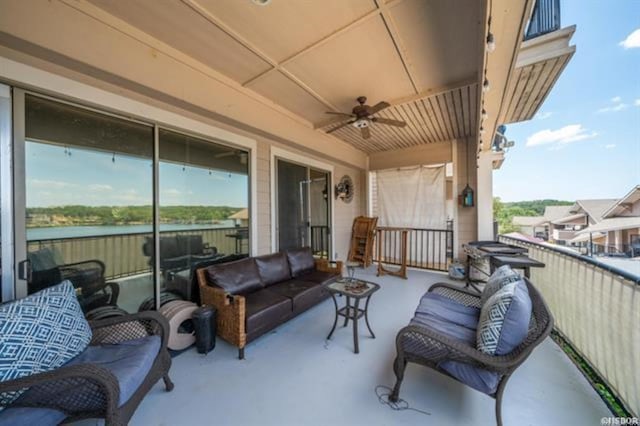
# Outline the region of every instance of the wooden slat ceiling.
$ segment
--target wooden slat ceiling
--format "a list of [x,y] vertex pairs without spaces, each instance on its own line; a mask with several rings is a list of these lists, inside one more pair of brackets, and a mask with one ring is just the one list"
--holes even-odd
[[[424,0],[274,0],[264,7],[249,0],[130,0],[87,0],[108,13],[188,55],[225,76],[244,90],[251,90],[290,112],[311,127],[316,127],[327,119],[326,111],[350,112],[359,96],[367,96],[370,106],[385,100],[394,106],[380,115],[404,120],[409,123],[406,129],[372,128],[374,136],[365,143],[348,128],[332,135],[369,152],[438,141],[475,132],[475,104],[477,85],[468,86],[479,81],[478,58],[483,50],[481,9],[482,2],[475,0],[428,1]],[[448,88],[446,92],[431,96],[438,88]],[[406,103],[402,99],[419,99]]]
[[[365,140],[361,138],[360,130],[352,126],[346,126],[331,133],[368,153],[406,148],[418,145],[451,140],[470,136],[476,133],[476,125],[478,116],[476,99],[478,87],[476,83],[403,103],[396,104],[380,112],[376,116],[404,121],[408,124],[404,127],[397,127],[373,123],[370,127],[371,138]],[[335,124],[322,127],[323,132],[338,126]]]
[[501,122],[505,123],[511,123],[523,121],[531,119],[537,112],[547,96],[552,89],[556,81],[571,58],[574,53],[568,53],[553,58],[516,68],[505,97],[507,104],[503,117],[501,117]]

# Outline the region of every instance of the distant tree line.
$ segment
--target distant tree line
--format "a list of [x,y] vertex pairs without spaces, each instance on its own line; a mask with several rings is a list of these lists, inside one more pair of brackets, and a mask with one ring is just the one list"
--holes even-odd
[[[151,224],[153,211],[151,206],[95,206],[69,205],[67,206],[45,207],[37,207],[27,208],[27,217],[30,226],[65,225],[114,225],[137,224]],[[164,223],[209,223],[213,221],[227,219],[242,208],[225,206],[161,206],[160,211],[160,220]]]
[[498,221],[499,229],[499,233],[519,232],[519,227],[512,224],[512,218],[515,216],[543,216],[546,206],[567,205],[571,205],[575,203],[571,201],[547,199],[541,200],[510,202],[502,202],[499,197],[494,197],[493,206],[494,220]]

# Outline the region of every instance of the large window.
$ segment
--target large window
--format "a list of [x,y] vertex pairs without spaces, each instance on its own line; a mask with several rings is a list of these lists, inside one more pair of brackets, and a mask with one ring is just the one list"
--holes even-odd
[[[73,283],[84,311],[92,319],[153,308],[158,297],[162,302],[178,299],[197,299],[194,271],[197,266],[249,253],[249,152],[219,143],[50,99],[20,92],[25,114],[16,122],[19,128],[23,122],[24,141],[14,141],[24,160],[24,174],[15,173],[16,188],[24,186],[24,204],[15,211],[24,211],[24,229],[15,236],[25,242],[26,260],[32,272],[26,275],[26,290],[17,294],[32,293],[67,279]],[[23,262],[18,252],[15,261]]]
[[159,141],[159,176],[160,264],[163,294],[176,293],[185,298],[193,299],[197,290],[194,281],[195,268],[249,253],[248,201],[249,197],[248,169],[249,157],[248,152],[175,132],[161,129]]

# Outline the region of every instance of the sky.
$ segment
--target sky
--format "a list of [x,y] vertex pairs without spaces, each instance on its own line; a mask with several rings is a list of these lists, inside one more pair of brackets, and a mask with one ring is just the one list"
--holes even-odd
[[640,183],[640,0],[561,0],[561,27],[576,25],[577,29],[571,43],[577,46],[576,52],[535,117],[530,121],[507,126],[506,136],[517,144],[507,152],[503,166],[494,172],[494,195],[505,201],[544,199],[571,200],[597,198],[620,198]]
[[[115,206],[152,205],[152,160],[75,148],[67,149],[63,147],[32,142],[27,142],[26,147],[26,191],[27,207],[43,207],[68,205]],[[211,170],[185,165],[160,162],[160,206],[189,205],[246,207],[248,203],[248,184],[247,175]]]

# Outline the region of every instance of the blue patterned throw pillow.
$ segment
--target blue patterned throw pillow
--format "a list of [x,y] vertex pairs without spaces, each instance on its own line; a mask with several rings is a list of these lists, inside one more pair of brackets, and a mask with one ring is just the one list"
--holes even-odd
[[493,294],[481,308],[477,331],[477,349],[489,355],[504,355],[509,353],[525,339],[528,333],[532,310],[532,303],[524,280],[507,284]]
[[10,380],[55,369],[63,365],[85,350],[92,338],[92,331],[84,316],[76,297],[73,285],[67,280],[60,284],[50,287],[21,299],[0,305],[0,381]]
[[499,290],[506,285],[520,280],[523,278],[508,265],[503,265],[494,271],[488,280],[481,294],[481,304],[484,305],[489,298]]

